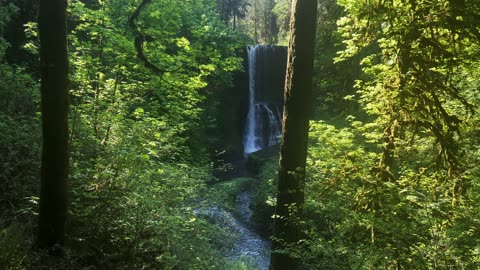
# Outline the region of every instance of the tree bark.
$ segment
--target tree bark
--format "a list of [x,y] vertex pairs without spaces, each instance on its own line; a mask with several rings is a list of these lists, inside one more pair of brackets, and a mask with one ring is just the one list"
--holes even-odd
[[301,238],[301,223],[304,194],[305,171],[308,140],[309,118],[311,114],[312,80],[316,23],[317,0],[293,0],[292,5],[292,11],[290,29],[290,36],[285,87],[282,140],[280,153],[279,170],[279,177],[277,191],[277,200],[273,228],[272,251],[270,266],[270,270],[294,270],[299,268],[299,259],[291,252]]
[[39,222],[38,244],[42,249],[64,244],[64,230],[67,208],[67,198],[68,158],[68,125],[67,121],[68,105],[68,66],[66,16],[67,0],[41,0],[39,16],[40,50],[42,125],[43,145],[42,154]]

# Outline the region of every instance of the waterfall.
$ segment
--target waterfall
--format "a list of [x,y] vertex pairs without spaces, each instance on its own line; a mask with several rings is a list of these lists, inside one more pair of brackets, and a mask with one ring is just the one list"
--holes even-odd
[[279,138],[281,134],[281,109],[283,94],[283,85],[285,73],[286,57],[286,48],[282,47],[265,45],[258,45],[248,48],[248,62],[249,88],[248,111],[244,136],[244,155],[248,154],[279,143]]
[[244,144],[244,153],[246,154],[257,151],[261,149],[258,145],[259,138],[256,135],[256,118],[255,93],[255,63],[257,47],[248,47],[248,60],[249,82],[249,107],[247,116],[245,137]]

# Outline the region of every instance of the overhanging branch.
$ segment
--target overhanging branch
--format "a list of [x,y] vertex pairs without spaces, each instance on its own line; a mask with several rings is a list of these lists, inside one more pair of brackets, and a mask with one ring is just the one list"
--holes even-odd
[[172,72],[178,70],[179,68],[175,70],[165,70],[159,67],[150,61],[146,56],[144,50],[144,43],[147,37],[141,32],[135,23],[136,20],[140,15],[142,11],[145,7],[151,3],[151,0],[142,0],[142,1],[128,20],[128,24],[131,29],[135,35],[134,44],[137,52],[137,56],[143,63],[145,67],[158,74],[162,74],[166,72]]

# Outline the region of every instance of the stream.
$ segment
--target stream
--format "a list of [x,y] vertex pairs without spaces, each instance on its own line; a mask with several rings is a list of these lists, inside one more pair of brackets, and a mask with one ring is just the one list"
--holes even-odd
[[194,212],[198,214],[208,216],[217,223],[221,224],[227,228],[238,237],[237,241],[225,255],[227,258],[233,261],[245,258],[256,265],[259,269],[264,270],[268,269],[270,253],[270,243],[257,234],[252,228],[251,215],[252,217],[252,211],[249,206],[251,202],[249,192],[243,191],[236,196],[236,204],[235,211],[232,213],[225,210],[219,207],[213,207],[198,209]]

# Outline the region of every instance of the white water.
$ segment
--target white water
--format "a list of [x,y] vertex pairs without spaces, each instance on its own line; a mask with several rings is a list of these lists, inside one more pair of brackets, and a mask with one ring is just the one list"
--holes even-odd
[[[276,115],[266,102],[260,102],[256,100],[256,69],[257,53],[262,49],[269,49],[270,46],[258,45],[253,47],[248,47],[249,94],[249,105],[244,140],[244,154],[247,155],[253,152],[260,150],[265,147],[272,146],[278,143],[278,138],[280,137],[281,133],[280,111],[276,107]],[[267,118],[268,123],[264,123]]]
[[230,250],[225,254],[228,259],[233,261],[245,258],[254,263],[258,269],[263,270],[268,269],[270,253],[270,243],[261,237],[250,228],[251,222],[252,211],[250,208],[251,201],[250,196],[247,192],[242,192],[236,196],[236,204],[235,215],[219,207],[212,207],[196,209],[194,212],[198,215],[208,216],[210,218],[216,223],[221,225],[226,228],[237,236],[237,240]]
[[249,107],[247,117],[245,137],[244,148],[244,154],[252,153],[261,149],[258,144],[259,137],[255,136],[256,126],[256,117],[255,94],[255,69],[257,46],[252,47],[248,47],[249,84]]
[[[267,113],[268,123],[268,129],[269,133],[268,138],[268,146],[272,146],[278,143],[278,138],[280,137],[281,133],[281,125],[279,121],[276,117],[273,112],[266,104],[262,103],[260,103],[261,108]],[[262,117],[261,114],[257,117]]]

